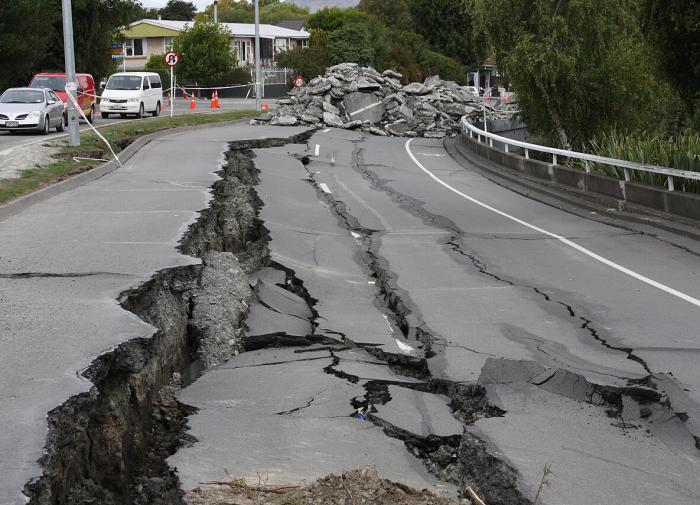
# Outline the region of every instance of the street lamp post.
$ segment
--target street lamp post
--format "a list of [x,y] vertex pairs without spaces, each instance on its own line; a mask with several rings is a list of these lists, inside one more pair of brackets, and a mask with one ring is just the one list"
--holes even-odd
[[255,0],[255,80],[256,110],[261,111],[261,80],[260,57],[260,42],[259,13],[259,0]]
[[[64,35],[64,54],[65,60],[66,82],[73,84],[71,92],[75,92],[77,87],[75,71],[72,13],[71,0],[62,0],[63,29]],[[79,126],[75,108],[71,100],[69,100],[68,117],[69,145],[74,146],[80,145],[80,141]]]
[[217,22],[218,22],[218,0],[214,0],[213,5],[214,21]]

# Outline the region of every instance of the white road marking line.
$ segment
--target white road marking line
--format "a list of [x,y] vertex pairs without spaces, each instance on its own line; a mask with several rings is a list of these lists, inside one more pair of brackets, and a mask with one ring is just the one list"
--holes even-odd
[[604,264],[629,276],[649,285],[683,300],[700,308],[700,299],[695,298],[663,284],[616,263],[592,251],[587,249],[564,237],[548,231],[497,209],[474,198],[460,191],[443,181],[423,166],[413,154],[410,149],[410,145],[413,139],[409,139],[405,144],[405,148],[408,154],[417,166],[434,180],[446,188],[465,199],[490,211],[528,228],[555,239],[572,248]]
[[355,232],[351,231],[350,233],[353,237],[357,239],[361,238],[361,235]]
[[395,341],[397,345],[401,351],[407,354],[416,354],[417,350],[411,346],[407,344],[396,338],[394,338]]
[[383,316],[388,326],[390,331],[393,333],[393,327],[392,327],[387,315],[385,314],[383,314]]
[[325,193],[330,194],[332,193],[326,183],[320,183],[319,186]]
[[446,154],[430,153],[417,153],[423,156],[430,157],[444,157],[445,155]]
[[316,144],[315,149],[315,154],[314,154],[317,158],[320,154],[320,145],[318,144]]
[[351,117],[371,109],[378,106],[383,102],[379,101],[362,108],[359,109],[349,114]]
[[331,129],[332,128],[328,128],[324,130],[323,129],[322,133],[328,133]]

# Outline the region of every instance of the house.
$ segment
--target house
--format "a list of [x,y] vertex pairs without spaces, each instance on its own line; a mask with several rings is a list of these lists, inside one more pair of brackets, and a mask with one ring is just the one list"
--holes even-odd
[[[173,38],[183,31],[190,22],[186,21],[178,21],[143,19],[132,23],[120,33],[127,39],[124,44],[125,58],[125,69],[130,70],[142,70],[151,55],[161,55],[171,49]],[[274,66],[274,59],[276,54],[292,49],[308,47],[309,41],[309,33],[301,29],[297,30],[272,25],[260,24],[261,65],[265,66]],[[232,33],[231,44],[236,50],[239,66],[254,66],[255,25],[242,23],[221,23]]]

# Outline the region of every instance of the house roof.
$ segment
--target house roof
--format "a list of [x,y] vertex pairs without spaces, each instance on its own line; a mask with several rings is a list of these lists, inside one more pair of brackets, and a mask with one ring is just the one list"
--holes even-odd
[[[303,30],[296,30],[274,25],[264,24],[260,24],[260,36],[267,39],[282,38],[309,38],[309,33]],[[169,30],[173,30],[179,32],[185,29],[191,22],[187,21],[156,20],[152,19],[143,19],[134,22],[129,25],[129,29],[140,24],[147,24]],[[255,37],[255,24],[249,23],[222,23],[235,37]]]
[[284,20],[275,24],[275,26],[297,31],[302,31],[304,27],[305,21],[303,20]]

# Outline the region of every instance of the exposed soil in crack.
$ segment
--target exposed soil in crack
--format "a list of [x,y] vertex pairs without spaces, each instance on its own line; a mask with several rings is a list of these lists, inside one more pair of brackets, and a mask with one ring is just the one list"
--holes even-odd
[[[186,432],[186,418],[194,410],[175,401],[174,391],[195,380],[206,368],[224,362],[243,349],[242,324],[252,294],[246,273],[259,269],[267,260],[267,231],[257,216],[261,204],[253,187],[258,181],[252,161],[252,148],[281,146],[291,142],[303,142],[310,133],[288,138],[233,142],[221,173],[222,177],[214,186],[214,199],[182,239],[180,249],[182,253],[201,258],[201,265],[171,268],[159,272],[149,281],[121,295],[122,306],[153,326],[154,334],[149,338],[132,339],[95,359],[82,376],[93,384],[87,393],[76,395],[48,413],[49,431],[41,464],[44,470],[43,476],[26,484],[25,493],[33,505],[70,505],[84,503],[107,505],[171,505],[184,504],[177,479],[165,459],[190,440]],[[106,275],[99,273],[69,274],[64,276]],[[43,276],[40,272],[19,275],[19,277]]]

